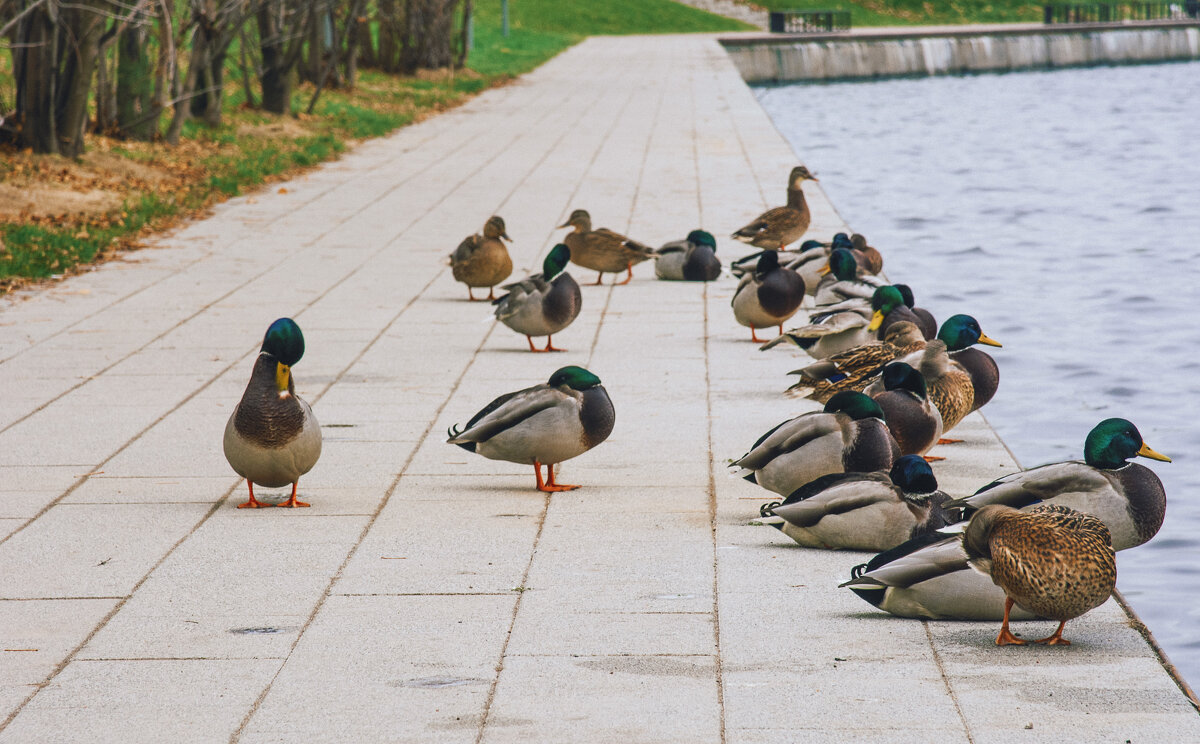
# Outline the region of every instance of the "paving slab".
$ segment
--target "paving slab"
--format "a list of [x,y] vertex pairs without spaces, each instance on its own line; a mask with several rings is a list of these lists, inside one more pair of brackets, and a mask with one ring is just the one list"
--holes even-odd
[[[0,301],[0,641],[0,741],[313,741],[958,742],[1100,740],[1200,741],[1200,718],[1121,606],[1113,601],[1074,623],[1070,649],[997,649],[994,624],[909,621],[884,616],[837,586],[867,554],[806,550],[758,522],[758,506],[772,496],[726,471],[767,428],[817,405],[782,397],[787,372],[804,361],[784,348],[762,353],[731,315],[732,277],[705,285],[658,282],[645,264],[627,286],[590,285],[596,274],[571,266],[582,286],[583,312],[555,341],[569,352],[531,355],[522,337],[495,323],[488,303],[468,303],[445,257],[493,213],[506,217],[517,278],[538,269],[571,209],[588,208],[596,223],[656,245],[701,227],[716,234],[726,261],[746,253],[723,237],[784,197],[785,175],[797,161],[713,36],[591,38],[510,85],[355,150],[282,186],[231,200],[154,244],[74,278]],[[237,511],[245,487],[223,461],[220,439],[267,323],[285,314],[296,318],[306,333],[307,354],[294,369],[298,392],[312,403],[326,439],[321,462],[299,485],[311,509]],[[560,467],[559,477],[584,488],[551,496],[535,492],[529,466],[492,461],[446,444],[444,432],[502,393],[544,381],[565,363],[585,365],[602,377],[618,411],[611,440]],[[973,413],[934,470],[946,491],[964,494],[1018,466],[982,416]],[[850,228],[816,184],[809,184],[814,238]]]

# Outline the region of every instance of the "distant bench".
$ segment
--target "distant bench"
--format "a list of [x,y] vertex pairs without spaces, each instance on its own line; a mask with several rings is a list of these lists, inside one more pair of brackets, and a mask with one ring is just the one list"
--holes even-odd
[[835,10],[780,10],[769,12],[769,31],[776,33],[824,33],[838,31],[849,31],[851,24],[850,12]]
[[1136,2],[1114,3],[1060,4],[1043,5],[1044,23],[1049,24],[1100,23],[1135,21],[1177,20],[1200,18],[1200,0],[1182,0],[1178,2]]

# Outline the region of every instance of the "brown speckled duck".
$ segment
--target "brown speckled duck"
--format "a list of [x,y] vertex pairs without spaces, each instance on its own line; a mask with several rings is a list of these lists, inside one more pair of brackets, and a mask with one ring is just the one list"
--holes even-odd
[[573,231],[565,236],[564,242],[570,249],[572,262],[599,272],[595,285],[601,284],[603,273],[614,273],[627,272],[626,278],[614,284],[627,284],[632,278],[632,265],[654,258],[655,253],[652,248],[606,228],[592,229],[591,217],[586,210],[578,209],[573,211],[568,220],[558,228],[572,227]]
[[843,390],[861,391],[883,366],[907,355],[924,349],[926,342],[921,331],[914,323],[905,321],[892,324],[884,335],[883,341],[873,341],[847,350],[789,373],[801,377],[784,392],[791,397],[805,397],[823,403],[835,394]]
[[502,240],[511,240],[507,234],[504,220],[498,216],[493,216],[485,223],[482,233],[468,236],[449,257],[453,278],[467,285],[470,300],[474,301],[473,288],[489,288],[488,300],[494,300],[494,287],[502,282],[511,275],[513,267],[512,261]]
[[962,537],[963,546],[971,566],[988,576],[1005,591],[1006,598],[1003,622],[996,645],[1027,644],[1009,631],[1009,615],[1014,603],[1041,617],[1059,621],[1058,629],[1051,636],[1033,641],[1050,645],[1070,645],[1062,636],[1065,623],[1104,603],[1115,589],[1116,571],[1115,556],[1108,528],[1097,517],[1056,504],[1045,504],[1024,512],[995,503],[984,507],[973,515]]
[[803,166],[793,168],[788,178],[787,205],[771,209],[761,214],[754,220],[731,235],[735,239],[762,248],[778,250],[800,239],[807,229],[811,221],[811,212],[801,188],[805,180],[819,180]]

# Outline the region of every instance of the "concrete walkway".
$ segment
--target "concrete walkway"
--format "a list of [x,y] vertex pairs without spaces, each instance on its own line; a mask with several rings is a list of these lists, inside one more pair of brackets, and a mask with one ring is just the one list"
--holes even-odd
[[[1200,741],[1200,718],[1114,601],[1068,626],[1071,648],[995,648],[996,625],[902,620],[884,616],[836,585],[864,555],[803,550],[753,520],[767,493],[725,475],[725,464],[781,419],[815,407],[779,396],[796,359],[785,352],[760,353],[731,315],[729,277],[709,286],[655,282],[647,265],[628,287],[584,287],[584,313],[554,341],[571,352],[537,356],[452,281],[444,256],[494,212],[507,220],[519,273],[538,266],[569,209],[588,208],[598,223],[658,243],[703,225],[718,235],[726,261],[743,252],[721,237],[782,197],[787,171],[797,161],[712,37],[590,39],[516,83],[355,152],[281,188],[235,200],[148,249],[42,291],[3,301],[0,328],[0,742],[798,742]],[[300,486],[312,509],[238,511],[244,490],[221,455],[221,435],[268,322],[285,314],[299,320],[309,346],[294,374],[325,428],[323,458]],[[500,393],[539,382],[567,363],[585,364],[602,378],[619,412],[610,441],[560,468],[562,480],[585,488],[548,497],[534,491],[530,468],[484,460],[444,443],[444,432]],[[973,415],[936,471],[948,492],[963,493],[1016,466],[982,418]],[[813,235],[824,238],[846,226],[815,188]]]

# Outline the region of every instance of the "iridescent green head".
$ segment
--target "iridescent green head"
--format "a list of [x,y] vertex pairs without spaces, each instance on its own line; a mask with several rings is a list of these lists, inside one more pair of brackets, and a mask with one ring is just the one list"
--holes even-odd
[[716,242],[714,236],[709,232],[701,230],[692,230],[687,236],[686,240],[690,243],[709,246],[716,252]]
[[881,374],[882,382],[887,390],[905,390],[911,392],[922,399],[927,397],[927,387],[925,379],[918,371],[908,364],[903,362],[892,362],[885,366]]
[[552,279],[564,270],[570,259],[570,249],[564,244],[560,243],[553,248],[544,260],[543,265],[543,278],[547,280]]
[[938,485],[929,464],[920,455],[906,455],[896,460],[889,474],[891,481],[905,493],[926,494],[937,491]]
[[1152,459],[1169,462],[1170,458],[1155,451],[1145,444],[1139,431],[1130,421],[1120,418],[1109,418],[1096,425],[1087,435],[1084,446],[1084,454],[1087,464],[1100,469],[1115,469],[1126,465],[1127,460],[1136,456],[1142,456]]
[[943,323],[937,337],[945,342],[949,352],[960,351],[978,343],[996,347],[1002,347],[1000,343],[988,337],[983,333],[977,320],[971,316],[963,314],[951,316]]
[[829,257],[829,262],[830,272],[840,281],[850,281],[855,279],[857,275],[858,265],[853,253],[849,249],[843,248],[835,248],[831,253]]
[[756,276],[760,278],[767,274],[779,268],[779,259],[777,251],[773,250],[766,250],[761,253],[756,264],[755,272]]
[[884,413],[877,403],[870,397],[860,392],[852,391],[843,391],[836,394],[829,399],[824,408],[825,413],[843,413],[855,420],[861,420],[871,418],[884,419]]
[[800,251],[805,251],[810,250],[815,248],[819,248],[823,247],[821,242],[814,239],[810,239],[803,242],[800,246]]
[[574,390],[583,391],[600,385],[601,381],[596,375],[581,367],[572,365],[558,369],[549,379],[548,384],[552,387],[567,386]]
[[849,236],[845,233],[838,232],[832,237],[831,248],[845,248],[849,249],[853,247],[853,244]]
[[873,332],[879,329],[887,315],[895,309],[904,305],[903,296],[895,286],[886,285],[876,289],[872,296],[871,303],[873,314],[868,326],[868,330]]
[[281,363],[290,367],[301,359],[305,350],[305,344],[302,332],[297,324],[290,318],[280,318],[272,323],[266,333],[260,351],[269,353]]

